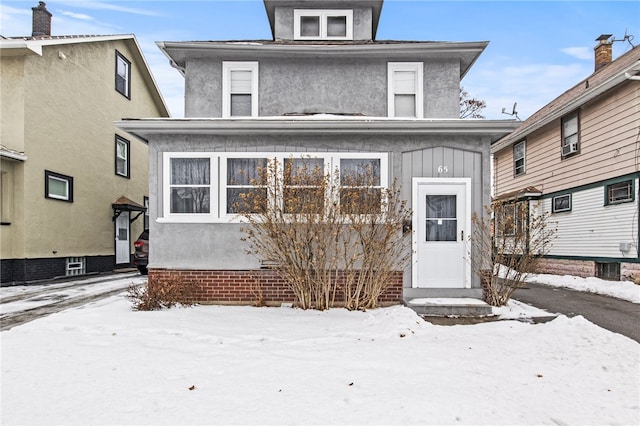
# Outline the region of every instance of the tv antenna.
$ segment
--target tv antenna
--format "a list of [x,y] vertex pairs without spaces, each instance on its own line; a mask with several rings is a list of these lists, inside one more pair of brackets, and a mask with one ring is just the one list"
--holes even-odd
[[515,116],[516,119],[520,120],[522,120],[518,117],[516,109],[517,103],[518,102],[514,103],[512,110],[510,113],[506,111],[506,108],[502,108],[502,113],[507,115],[514,116]]
[[634,38],[634,36],[629,34],[627,34],[627,29],[625,29],[625,33],[622,39],[618,39],[618,40],[614,37],[613,36],[611,42],[622,41],[627,41],[629,45],[633,48],[635,48],[635,46],[632,42],[632,41]]

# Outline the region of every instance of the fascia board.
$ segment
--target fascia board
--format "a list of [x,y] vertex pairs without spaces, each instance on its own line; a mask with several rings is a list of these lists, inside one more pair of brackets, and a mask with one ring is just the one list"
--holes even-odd
[[464,120],[460,119],[442,120],[327,120],[247,119],[147,119],[139,120],[134,119],[115,122],[116,126],[123,130],[146,139],[153,135],[170,134],[223,134],[228,135],[239,134],[329,134],[333,135],[344,134],[383,134],[406,135],[446,134],[471,135],[485,135],[497,137],[501,137],[513,131],[519,126],[520,122],[509,120]]
[[299,57],[320,57],[327,56],[336,57],[361,58],[384,57],[390,60],[399,59],[405,60],[409,57],[418,59],[459,58],[466,64],[460,69],[463,76],[487,46],[489,42],[434,42],[355,44],[283,44],[254,42],[158,42],[157,44],[169,59],[173,66],[182,70],[188,57],[208,57],[217,58],[224,57],[228,59],[253,57],[280,57],[284,55],[295,55]]

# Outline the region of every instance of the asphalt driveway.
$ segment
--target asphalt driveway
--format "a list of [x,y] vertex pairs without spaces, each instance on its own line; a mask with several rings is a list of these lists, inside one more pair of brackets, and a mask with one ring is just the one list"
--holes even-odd
[[640,304],[630,302],[606,296],[590,293],[532,283],[527,283],[526,287],[516,290],[511,298],[554,313],[560,313],[570,317],[580,315],[595,324],[606,329],[626,336],[640,343]]

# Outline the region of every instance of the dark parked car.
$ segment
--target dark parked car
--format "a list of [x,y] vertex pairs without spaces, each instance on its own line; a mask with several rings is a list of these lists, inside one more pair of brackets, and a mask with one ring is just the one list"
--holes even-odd
[[135,250],[133,263],[138,269],[142,275],[147,275],[147,270],[149,250],[149,231],[145,229],[140,235],[134,244]]

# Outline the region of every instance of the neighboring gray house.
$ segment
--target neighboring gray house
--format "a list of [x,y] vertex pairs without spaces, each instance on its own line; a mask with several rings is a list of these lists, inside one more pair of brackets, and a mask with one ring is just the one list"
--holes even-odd
[[[199,299],[204,302],[250,303],[255,301],[255,271],[262,267],[259,260],[247,254],[241,239],[240,224],[226,197],[251,188],[249,181],[241,185],[228,183],[236,168],[251,169],[269,160],[309,155],[332,170],[371,166],[384,187],[397,178],[413,211],[413,261],[403,277],[381,299],[386,303],[398,302],[403,297],[434,296],[481,296],[480,281],[471,271],[467,255],[472,213],[483,214],[483,205],[490,204],[490,144],[517,128],[517,121],[459,120],[460,81],[489,43],[463,42],[376,41],[376,34],[383,1],[316,1],[264,0],[274,40],[244,41],[165,42],[158,45],[185,78],[185,119],[124,120],[117,126],[148,141],[150,156],[150,247],[149,280],[162,280],[172,273],[197,281],[204,287]],[[286,285],[275,278],[263,281],[262,293],[267,302],[291,301]],[[204,196],[199,202],[183,194],[196,190]]]

